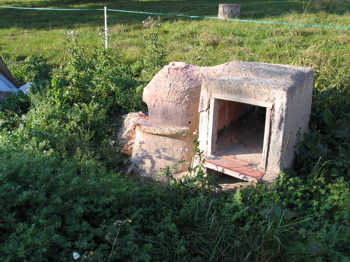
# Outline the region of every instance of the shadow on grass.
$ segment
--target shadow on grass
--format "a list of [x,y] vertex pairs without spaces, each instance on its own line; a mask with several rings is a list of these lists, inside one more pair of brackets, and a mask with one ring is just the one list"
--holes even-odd
[[[136,11],[157,12],[169,14],[177,14],[207,16],[216,16],[219,0],[212,1],[208,0],[170,0],[166,1],[152,0],[146,2],[137,0],[114,0],[106,1],[98,0],[76,1],[72,0],[20,1],[10,2],[5,0],[0,0],[0,5],[24,6],[28,7],[73,8],[102,8],[105,4],[110,8]],[[84,26],[103,26],[103,11],[36,11],[28,10],[0,9],[0,28],[8,28],[15,27],[27,29],[42,29],[47,30],[60,28],[67,29]],[[278,16],[292,12],[298,13],[302,13],[306,10],[309,12],[318,11],[306,6],[306,1],[301,0],[291,1],[267,1],[245,0],[234,1],[241,4],[241,18],[248,19],[260,19]],[[111,12],[109,14],[109,25],[122,24],[137,24],[143,21],[148,15]],[[350,11],[350,1],[344,1],[335,8],[325,5],[326,11],[341,14]],[[163,16],[164,20],[173,19],[172,17]]]

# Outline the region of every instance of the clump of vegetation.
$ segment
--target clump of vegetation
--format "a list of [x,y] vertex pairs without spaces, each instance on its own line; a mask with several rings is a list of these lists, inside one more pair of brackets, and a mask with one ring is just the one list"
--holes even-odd
[[[27,80],[33,81],[28,98],[22,94],[18,96],[15,95],[7,102],[8,106],[4,105],[2,127],[12,134],[17,139],[17,143],[28,146],[37,151],[51,151],[63,158],[76,158],[86,161],[91,159],[110,158],[113,150],[112,146],[118,119],[123,113],[142,109],[143,105],[140,98],[142,93],[139,82],[135,80],[130,70],[130,66],[119,62],[107,51],[97,48],[90,56],[73,41],[68,44],[66,54],[59,68],[53,71],[49,78],[47,73],[43,79],[41,70],[36,67],[41,58],[32,57],[24,62],[26,70],[21,71],[33,77]],[[28,61],[32,61],[32,65],[28,65]]]
[[[140,76],[133,72],[133,65],[124,64],[107,51],[97,49],[89,55],[74,41],[67,45],[67,52],[59,67],[44,75],[49,79],[40,79],[37,67],[32,66],[34,85],[27,96],[22,94],[13,96],[1,107],[0,156],[0,204],[0,251],[5,261],[67,261],[75,259],[82,261],[162,261],[166,260],[197,261],[207,260],[240,261],[271,260],[275,261],[330,260],[350,259],[348,240],[350,235],[350,182],[347,168],[349,161],[348,114],[341,109],[349,105],[334,96],[339,92],[345,92],[346,88],[318,90],[315,94],[311,131],[297,156],[296,173],[282,174],[279,181],[271,185],[260,184],[242,191],[238,190],[233,194],[228,192],[218,192],[212,180],[203,171],[200,164],[191,171],[198,175],[180,182],[171,178],[171,168],[164,171],[169,181],[166,187],[148,182],[130,182],[122,172],[127,160],[112,146],[116,128],[115,121],[122,113],[143,108],[140,97],[142,84],[134,79]],[[42,59],[30,58],[33,63]],[[329,92],[327,100],[324,92]]]
[[16,65],[17,66],[13,66],[11,71],[16,79],[21,83],[31,82],[35,82],[46,81],[51,78],[50,77],[50,73],[52,69],[52,65],[49,64],[47,59],[42,56],[33,55],[26,57],[23,61],[19,61]]

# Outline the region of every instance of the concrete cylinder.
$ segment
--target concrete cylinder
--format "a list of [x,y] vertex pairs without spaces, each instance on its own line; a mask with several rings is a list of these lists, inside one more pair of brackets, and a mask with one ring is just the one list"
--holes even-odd
[[221,3],[220,5],[219,3],[218,16],[220,18],[226,19],[229,18],[238,17],[240,14],[240,6],[239,4],[235,4]]

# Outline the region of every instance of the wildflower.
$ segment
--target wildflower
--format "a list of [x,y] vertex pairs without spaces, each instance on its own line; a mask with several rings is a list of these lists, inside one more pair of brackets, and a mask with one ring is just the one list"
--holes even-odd
[[113,234],[110,232],[109,232],[105,235],[105,239],[110,242],[113,240]]
[[121,225],[123,222],[122,220],[118,220],[114,222],[114,225],[117,226]]
[[80,258],[80,254],[77,252],[73,252],[73,259],[76,260]]

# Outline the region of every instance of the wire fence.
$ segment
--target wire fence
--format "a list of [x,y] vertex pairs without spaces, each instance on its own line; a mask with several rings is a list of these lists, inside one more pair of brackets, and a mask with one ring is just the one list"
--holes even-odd
[[[131,14],[137,14],[153,16],[158,16],[175,17],[193,19],[203,19],[222,20],[241,23],[253,23],[257,24],[278,25],[298,27],[305,27],[327,29],[331,29],[350,30],[350,26],[338,25],[328,25],[308,24],[294,23],[279,21],[254,20],[249,19],[229,18],[222,19],[222,18],[211,16],[201,16],[178,14],[173,14],[156,12],[140,11],[131,10],[113,9],[107,9],[108,12],[126,13]],[[5,9],[29,10],[46,11],[104,11],[104,8],[46,8],[30,7],[8,6],[0,6],[0,8]]]

